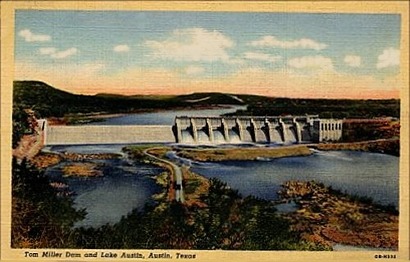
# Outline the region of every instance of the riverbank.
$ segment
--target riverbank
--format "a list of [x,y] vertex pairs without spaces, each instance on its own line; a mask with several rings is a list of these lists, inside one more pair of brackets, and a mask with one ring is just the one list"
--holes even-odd
[[184,204],[188,206],[192,206],[205,207],[206,205],[201,198],[208,193],[210,184],[208,179],[191,171],[187,167],[182,168],[183,180],[184,194],[185,200]]
[[95,160],[119,159],[122,156],[120,154],[108,153],[94,153],[92,154],[74,153],[63,152],[59,153],[58,152],[52,153],[44,152],[40,152],[34,156],[30,161],[38,168],[43,169],[56,165],[63,161],[69,161],[82,163],[86,161]]
[[162,192],[154,195],[153,199],[157,200],[159,204],[157,208],[163,209],[166,203],[166,202],[170,202],[176,198],[176,191],[174,186],[175,180],[174,176],[176,171],[174,166],[168,161],[161,159],[165,157],[165,153],[171,149],[167,147],[154,144],[145,144],[143,145],[139,145],[127,146],[122,149],[123,152],[126,153],[129,158],[135,161],[147,164],[155,165],[164,169],[165,171],[158,175],[153,177],[158,185],[162,187]]
[[176,152],[179,157],[188,158],[197,161],[214,161],[212,162],[221,161],[232,161],[267,160],[277,158],[295,156],[307,156],[313,153],[307,146],[303,145],[294,145],[290,146],[278,147],[251,148],[237,147],[233,148],[191,149],[176,149]]
[[[293,212],[278,213],[278,215],[287,220],[290,225],[289,232],[294,233],[309,246],[330,251],[335,244],[339,244],[357,247],[396,250],[398,246],[398,211],[392,206],[383,206],[373,203],[368,197],[359,197],[342,193],[331,188],[315,182],[307,182],[287,181],[279,193],[282,199],[278,202],[286,203],[293,202],[297,205],[297,210]],[[209,209],[210,186],[211,180],[190,171],[187,166],[182,166],[185,198],[184,206],[189,209],[194,207],[195,212],[204,212]],[[165,150],[156,147],[155,152],[162,155]]]
[[367,152],[381,153],[388,154],[396,156],[400,156],[400,139],[379,139],[381,140],[376,140],[357,142],[335,143],[322,143],[315,145],[310,145],[309,147],[316,149],[325,151],[344,150],[358,151]]
[[[204,236],[215,235],[219,232],[224,232],[218,239],[218,247],[222,249],[250,248],[244,244],[251,239],[258,240],[258,246],[251,246],[258,250],[269,249],[331,249],[336,243],[345,245],[381,248],[397,249],[398,215],[391,209],[386,209],[368,202],[346,195],[313,182],[305,183],[290,182],[284,186],[281,194],[283,202],[294,201],[298,207],[297,211],[290,213],[275,212],[274,202],[250,197],[243,197],[233,188],[228,185],[221,184],[190,171],[188,166],[179,166],[182,172],[185,200],[183,204],[175,203],[174,170],[172,166],[167,163],[167,152],[172,151],[193,150],[160,145],[133,145],[123,149],[130,159],[160,166],[165,169],[159,174],[150,176],[163,188],[151,197],[157,202],[152,212],[145,214],[164,222],[162,229],[169,233],[169,225],[176,221],[180,222],[175,229],[176,233],[189,230],[198,230],[196,237],[189,233],[183,236],[193,242],[186,242],[186,247],[193,247],[201,249],[211,248],[201,242]],[[244,150],[244,154],[252,160],[265,160],[263,158],[283,157],[295,153],[308,151],[313,154],[307,145],[295,145],[290,147],[260,148],[236,148],[206,149],[202,150],[228,150],[223,153],[213,152],[213,155],[230,157],[235,156],[235,150]],[[81,166],[85,166],[91,157],[104,159],[112,154],[93,154],[61,153],[56,155],[63,159],[64,155]],[[260,218],[257,228],[261,232],[266,232],[266,239],[259,241],[259,233],[248,237],[235,235],[237,227],[247,234],[252,234],[256,231],[251,225]],[[210,225],[200,223],[207,223],[209,217],[215,218],[211,221],[221,221],[221,225],[210,231],[202,231]],[[263,220],[263,215],[254,217],[254,210],[268,210],[272,213],[269,219]],[[275,240],[279,243],[269,243],[270,239],[275,238],[279,227],[288,238],[281,237]],[[286,246],[286,239],[290,239],[298,244]],[[123,227],[128,232],[136,229],[127,225]],[[229,231],[225,231],[225,224],[233,225]],[[139,228],[141,219],[132,219],[139,222],[135,227]],[[271,222],[271,232],[265,226]],[[229,242],[238,236],[238,241]],[[269,152],[269,157],[262,154]],[[239,228],[237,220],[241,220]],[[289,221],[290,228],[286,227]],[[156,231],[151,231],[154,236]],[[160,162],[158,158],[165,160]],[[229,216],[224,216],[229,212]],[[192,225],[202,225],[197,227]]]
[[315,144],[295,145],[271,147],[254,147],[215,148],[187,149],[175,148],[176,153],[180,157],[191,159],[195,161],[200,161],[204,162],[208,161],[212,162],[225,161],[259,161],[268,160],[285,157],[306,156],[313,154],[312,149],[327,151],[333,151],[344,150],[370,152],[388,154],[396,156],[400,155],[400,139],[383,139],[381,140],[377,140],[357,142],[335,143],[323,143]]
[[367,198],[354,197],[340,192],[313,181],[311,182],[288,181],[283,186],[279,194],[284,202],[295,201],[299,207],[296,212],[282,214],[291,224],[291,229],[301,235],[302,239],[317,244],[330,247],[336,243],[346,245],[379,248],[386,248],[397,250],[398,246],[398,213],[393,207],[377,205]]

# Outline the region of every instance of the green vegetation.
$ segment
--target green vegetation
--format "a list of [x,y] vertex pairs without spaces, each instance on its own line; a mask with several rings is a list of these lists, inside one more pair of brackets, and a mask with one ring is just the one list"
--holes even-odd
[[387,116],[400,117],[400,100],[396,99],[380,100],[322,99],[301,99],[279,98],[250,95],[236,95],[242,102],[229,94],[215,93],[196,93],[187,95],[171,96],[128,96],[112,94],[78,95],[59,90],[42,82],[36,81],[15,81],[13,93],[14,104],[35,110],[42,117],[60,117],[70,114],[101,112],[110,113],[123,113],[140,112],[144,110],[162,110],[180,108],[197,108],[213,106],[223,104],[233,105],[248,104],[247,110],[237,112],[237,114],[261,116],[270,115],[294,115],[317,114],[324,118],[367,118]]
[[216,179],[211,179],[209,190],[201,199],[206,207],[199,207],[195,205],[188,206],[175,202],[170,203],[161,209],[147,206],[144,212],[134,211],[115,225],[106,225],[97,229],[91,228],[86,229],[82,228],[76,230],[72,236],[77,248],[154,249],[197,249],[212,250],[216,249],[237,250],[310,250],[321,249],[321,246],[311,245],[299,239],[298,235],[290,232],[288,222],[277,215],[274,207],[270,202],[252,197],[242,198],[238,192],[230,188],[224,183]]
[[[193,108],[197,109],[213,107],[217,105],[247,105],[247,110],[239,110],[231,115],[252,115],[256,116],[275,115],[295,115],[316,114],[324,118],[368,118],[388,116],[399,118],[400,113],[400,99],[380,100],[318,99],[301,99],[279,98],[250,95],[241,95],[233,96],[229,94],[215,93],[198,93],[176,96],[143,96],[139,95],[127,96],[112,94],[78,95],[63,91],[39,81],[15,81],[13,89],[13,149],[17,144],[20,138],[27,130],[28,126],[24,109],[32,109],[38,117],[59,117],[56,121],[65,124],[80,124],[101,121],[97,114],[130,113],[159,110],[170,110],[180,108]],[[374,134],[374,127],[367,124],[362,124],[358,126],[344,126],[344,137],[349,141],[354,141],[381,138],[386,138],[384,127]]]
[[400,140],[396,138],[396,139],[377,140],[360,142],[337,143],[319,144],[310,147],[325,151],[334,150],[348,150],[353,151],[374,152],[388,154],[396,156],[400,156]]
[[[396,99],[382,100],[360,100],[338,99],[301,99],[279,98],[249,95],[238,95],[239,100],[230,94],[214,93],[198,93],[176,96],[127,96],[112,94],[78,95],[63,91],[38,81],[14,81],[13,100],[14,110],[13,117],[17,129],[22,117],[21,113],[23,109],[29,108],[35,111],[38,117],[65,117],[65,123],[72,124],[80,124],[102,120],[97,118],[89,118],[87,114],[104,113],[128,113],[157,110],[167,110],[179,108],[201,108],[224,104],[236,105],[241,104],[247,104],[247,110],[239,110],[234,115],[253,115],[257,116],[274,115],[294,115],[317,114],[321,117],[326,118],[368,118],[388,116],[399,117],[400,113],[400,100]],[[357,131],[357,126],[352,129]]]
[[17,163],[16,159],[13,159],[12,168],[12,213],[11,246],[14,248],[68,248],[72,246],[70,239],[73,224],[85,217],[85,210],[75,210],[73,207],[73,202],[70,198],[62,196],[57,196],[57,192],[50,184],[48,177],[44,175],[44,172],[40,171],[23,159],[22,164]]
[[159,144],[138,144],[140,145],[135,145],[124,147],[122,150],[123,152],[128,154],[132,159],[139,161],[148,162],[152,161],[152,159],[145,154],[144,151],[149,150],[149,152],[155,155],[156,155],[155,152],[165,152],[169,151],[169,148]]
[[[117,223],[96,228],[72,228],[74,223],[84,218],[86,210],[74,210],[72,199],[59,195],[43,172],[24,161],[20,164],[13,158],[12,181],[12,248],[91,248],[140,249],[187,249],[266,250],[321,250],[330,248],[322,242],[316,242],[309,238],[302,237],[302,233],[309,229],[308,225],[316,225],[321,237],[332,236],[342,238],[347,237],[349,232],[337,235],[333,227],[321,228],[324,211],[329,210],[340,216],[346,228],[351,225],[370,225],[374,218],[364,221],[362,211],[369,211],[370,200],[359,199],[362,206],[357,205],[355,197],[347,199],[354,203],[347,203],[334,199],[337,206],[330,209],[326,206],[329,196],[322,197],[323,190],[319,190],[321,202],[316,202],[306,210],[297,214],[294,220],[301,223],[294,225],[278,214],[271,202],[253,197],[243,197],[224,183],[214,178],[206,182],[192,174],[184,173],[186,195],[192,195],[190,204],[182,204],[175,202],[168,202],[166,197],[157,197],[158,206],[146,206],[143,211],[134,210],[127,216]],[[88,120],[84,115],[92,113],[130,113],[151,110],[169,110],[179,108],[202,108],[223,104],[248,104],[248,110],[235,113],[243,115],[292,115],[317,114],[321,117],[348,118],[363,117],[367,118],[386,116],[399,117],[400,100],[343,100],[271,98],[259,96],[242,95],[238,96],[244,103],[228,94],[209,93],[175,96],[126,96],[107,94],[101,94],[93,96],[77,95],[56,89],[44,83],[35,81],[16,81],[14,85],[13,102],[13,148],[23,135],[34,131],[30,115],[26,109],[32,109],[38,117],[67,117],[69,123],[80,123]],[[311,154],[306,145],[285,148],[181,150],[178,155],[201,161],[241,160],[254,160],[259,157],[271,158]],[[153,160],[145,155],[144,151],[156,145],[140,145],[124,149],[132,158],[152,163]],[[387,225],[392,233],[388,243],[395,243],[395,218],[381,217],[389,222],[380,222],[380,229]],[[363,128],[357,135],[348,133],[352,137],[374,138],[374,134],[368,133],[369,129]],[[148,152],[161,158],[168,149],[157,148]],[[157,181],[165,188],[170,184],[164,172]],[[391,207],[375,207],[394,216],[396,211]],[[399,144],[397,139],[391,146],[394,152],[398,151]],[[376,218],[378,213],[370,209]],[[393,131],[393,136],[397,137],[397,132]],[[337,195],[341,193],[330,191]]]
[[361,100],[339,99],[304,99],[282,98],[278,98],[247,95],[238,95],[248,106],[246,111],[238,112],[234,114],[261,116],[278,115],[294,115],[317,114],[323,118],[368,118],[388,116],[396,117],[400,117],[400,100],[396,99],[380,100]]
[[207,149],[176,149],[178,155],[185,158],[189,158],[198,161],[217,161],[238,160],[236,161],[245,160],[257,160],[260,158],[278,158],[292,156],[304,156],[312,154],[308,147],[302,145],[300,146],[279,147],[273,148],[229,148]]
[[396,120],[384,119],[358,120],[345,120],[343,124],[343,134],[342,132],[343,141],[347,142],[356,141],[361,141],[381,139],[394,138],[399,139],[400,135],[400,122]]
[[[173,201],[169,201],[166,195],[169,183],[169,174],[162,172],[157,181],[165,190],[155,196],[156,205],[146,206],[143,211],[134,210],[116,224],[109,224],[96,228],[72,228],[74,223],[84,218],[85,210],[74,210],[72,200],[57,193],[44,173],[25,162],[19,164],[13,160],[13,198],[12,247],[37,248],[53,247],[57,248],[120,249],[193,249],[212,250],[216,249],[231,250],[327,250],[331,249],[330,241],[355,244],[351,242],[344,242],[351,237],[368,245],[377,245],[378,237],[383,236],[381,244],[394,247],[397,241],[397,210],[392,206],[375,205],[371,199],[348,195],[313,182],[304,183],[292,182],[286,185],[287,190],[282,191],[285,199],[296,197],[300,211],[288,214],[278,214],[272,202],[251,196],[243,197],[237,191],[217,179],[207,180],[183,169],[187,202],[183,204]],[[138,154],[154,145],[134,146],[128,153],[137,152],[134,158],[138,159]],[[387,233],[371,231],[375,222],[380,224],[380,228],[388,228]],[[154,147],[155,154],[162,155],[164,148]],[[366,235],[362,235],[363,227],[367,230]]]
[[186,205],[175,202],[169,202],[164,198],[159,198],[160,203],[155,206],[146,206],[143,212],[135,210],[115,224],[108,224],[98,228],[72,228],[73,224],[85,217],[85,210],[74,210],[72,199],[57,194],[57,190],[52,187],[48,178],[40,171],[25,161],[19,164],[13,159],[12,248],[110,248],[122,249],[200,249],[255,250],[311,250],[322,249],[321,245],[313,245],[301,240],[298,234],[292,233],[286,220],[277,215],[274,207],[271,202],[251,197],[244,198],[236,191],[217,179],[210,180],[208,189],[199,196],[200,205]]
[[198,187],[202,185],[202,182],[198,180],[194,180],[192,179],[190,180],[184,184],[184,194],[194,194],[198,188]]
[[[93,95],[78,95],[63,91],[39,81],[14,81],[13,98],[14,104],[18,105],[24,108],[30,108],[34,110],[42,117],[62,117],[70,114],[103,112],[106,113],[125,113],[140,112],[144,110],[162,110],[179,108],[206,107],[218,104],[241,104],[239,102],[228,95],[212,93],[208,93],[177,96],[127,96],[107,94]],[[209,99],[194,102],[198,97],[203,98],[209,97]]]
[[28,133],[31,131],[29,127],[30,126],[28,120],[29,116],[26,112],[22,106],[17,105],[13,105],[12,122],[12,127],[13,131],[12,136],[12,148],[13,148],[17,147],[18,143],[24,134]]
[[326,246],[330,246],[336,243],[359,246],[398,249],[398,229],[399,213],[393,205],[383,206],[385,205],[375,204],[371,198],[350,195],[323,185],[314,181],[307,182],[301,181],[289,181],[284,184],[280,194],[283,201],[288,201],[293,200],[298,205],[299,209],[295,212],[283,214],[288,219],[294,232],[299,232],[304,240]]

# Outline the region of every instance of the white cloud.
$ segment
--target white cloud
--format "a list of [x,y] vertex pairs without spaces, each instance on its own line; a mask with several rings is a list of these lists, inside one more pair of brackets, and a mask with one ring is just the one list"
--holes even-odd
[[229,56],[226,50],[234,46],[234,42],[230,38],[215,30],[212,31],[201,28],[188,28],[186,29],[182,29],[174,30],[169,38],[163,41],[146,41],[145,43],[153,52],[154,57],[165,59],[180,61],[207,61],[205,62],[222,61],[229,62]]
[[39,50],[40,54],[44,55],[48,55],[52,58],[59,59],[65,58],[75,54],[78,52],[77,48],[70,48],[66,50],[62,51],[58,51],[56,48],[52,47],[47,47],[49,48],[40,48]]
[[379,69],[388,67],[393,66],[398,66],[400,63],[400,51],[396,49],[392,48],[387,48],[389,49],[385,49],[382,54],[378,56],[378,61],[376,67]]
[[104,60],[90,63],[62,63],[57,66],[53,63],[15,62],[15,80],[31,80],[36,79],[45,81],[53,86],[75,93],[92,94],[106,92],[124,94],[176,94],[198,92],[215,92],[256,94],[272,96],[316,98],[314,97],[341,98],[374,98],[378,99],[385,98],[398,98],[400,93],[400,84],[402,80],[398,74],[381,79],[370,75],[342,74],[335,72],[322,71],[321,73],[312,75],[292,74],[287,70],[275,70],[257,67],[242,68],[238,71],[218,77],[206,78],[187,76],[182,74],[176,70],[171,70],[163,68],[156,68],[138,67],[121,70],[114,74],[103,74]]
[[263,53],[257,52],[248,52],[244,53],[244,58],[248,59],[249,60],[257,60],[262,61],[269,62],[273,63],[278,61],[283,58],[280,56],[274,56],[270,54]]
[[24,29],[19,32],[18,35],[24,38],[26,42],[44,42],[49,41],[51,40],[51,36],[47,35],[43,35],[37,34],[32,33],[29,29]]
[[40,53],[40,54],[45,55],[50,55],[56,53],[57,49],[56,51],[56,48],[52,47],[49,47],[45,48],[41,48],[39,49]]
[[51,54],[52,59],[53,58],[60,59],[65,58],[72,55],[76,54],[78,50],[76,49],[78,48],[69,48],[69,49],[62,51]]
[[288,49],[294,48],[293,49],[299,48],[302,49],[313,49],[318,51],[326,48],[328,46],[325,44],[317,42],[314,40],[306,38],[298,39],[300,40],[287,41],[283,41],[278,39],[274,36],[265,36],[258,40],[252,41],[249,45],[256,47],[270,47]]
[[331,59],[327,57],[321,56],[303,56],[305,57],[301,57],[293,58],[288,61],[288,65],[291,67],[299,69],[315,69],[332,70],[333,68],[333,64]]
[[184,70],[187,75],[195,75],[203,73],[206,70],[202,67],[196,66],[189,66]]
[[113,50],[115,52],[128,52],[130,49],[128,45],[118,45],[114,47]]
[[344,59],[344,61],[348,66],[353,67],[360,67],[361,65],[361,58],[360,56],[350,55],[346,55]]

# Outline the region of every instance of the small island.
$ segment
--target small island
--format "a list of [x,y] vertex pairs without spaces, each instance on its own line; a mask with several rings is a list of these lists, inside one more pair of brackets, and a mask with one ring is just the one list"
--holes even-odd
[[66,177],[78,176],[79,177],[96,177],[103,176],[102,170],[98,169],[101,167],[97,164],[93,163],[72,163],[67,165],[66,165],[62,168],[63,176]]

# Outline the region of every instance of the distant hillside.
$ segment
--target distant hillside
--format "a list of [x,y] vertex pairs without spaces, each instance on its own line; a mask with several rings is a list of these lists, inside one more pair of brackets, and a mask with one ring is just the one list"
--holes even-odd
[[73,94],[60,90],[40,81],[15,81],[13,93],[14,104],[26,108],[31,108],[37,112],[41,117],[46,117],[53,116],[58,117],[73,113],[87,113],[96,112],[119,113],[134,112],[138,110],[149,109],[170,109],[179,107],[198,107],[209,106],[219,104],[243,104],[230,95],[215,93],[196,93],[188,95],[174,96],[126,96],[114,94],[82,95]]
[[14,104],[33,109],[43,117],[55,116],[57,117],[72,113],[89,113],[93,112],[124,113],[140,111],[146,109],[198,108],[221,104],[242,105],[248,105],[247,109],[236,113],[244,115],[293,115],[316,114],[325,118],[367,118],[388,116],[395,117],[400,117],[400,100],[396,99],[380,100],[322,99],[299,99],[267,97],[254,95],[238,95],[218,93],[197,93],[175,96],[157,96],[153,95],[145,96],[140,95],[128,96],[113,94],[100,94],[91,96],[83,95],[77,95],[57,89],[45,83],[37,81],[14,81]]
[[400,99],[372,100],[335,99],[309,99],[279,98],[267,97],[252,95],[237,95],[237,97],[241,99],[248,105],[247,110],[239,113],[246,115],[257,115],[261,116],[268,115],[294,115],[317,114],[321,117],[326,118],[364,118],[383,117],[387,116],[392,117],[400,117]]

